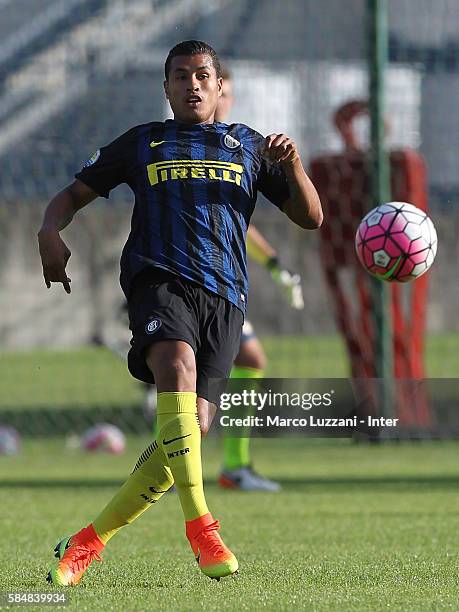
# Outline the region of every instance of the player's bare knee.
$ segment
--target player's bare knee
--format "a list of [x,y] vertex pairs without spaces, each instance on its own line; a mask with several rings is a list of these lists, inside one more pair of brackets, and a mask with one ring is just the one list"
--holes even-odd
[[249,367],[253,369],[261,370],[265,370],[267,365],[267,361],[266,357],[263,352],[259,352],[261,353],[257,353],[252,356],[251,363],[246,367]]
[[155,378],[161,381],[161,386],[166,386],[170,388],[176,387],[178,391],[187,389],[191,389],[195,387],[196,377],[196,368],[195,363],[187,358],[177,356],[163,363],[165,364],[160,369],[159,377],[155,374]]
[[161,343],[161,347],[153,345],[148,351],[146,357],[147,363],[154,376],[159,391],[164,390],[185,391],[194,390],[196,382],[196,363],[194,353],[189,345],[185,345],[185,343],[169,343]]
[[260,343],[255,337],[241,344],[240,350],[234,362],[236,366],[260,370],[265,370],[267,365],[267,358]]
[[190,356],[186,355],[176,355],[169,360],[168,365],[169,368],[174,371],[177,377],[183,377],[196,374],[196,367],[194,357],[190,359]]

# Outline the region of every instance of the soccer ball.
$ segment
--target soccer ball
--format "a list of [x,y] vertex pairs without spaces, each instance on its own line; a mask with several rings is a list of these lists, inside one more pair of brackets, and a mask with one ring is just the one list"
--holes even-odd
[[116,426],[106,423],[100,423],[88,429],[83,436],[81,443],[81,449],[88,451],[103,451],[116,454],[120,454],[124,452],[125,448],[125,437],[122,431]]
[[0,455],[11,455],[19,453],[20,443],[20,437],[18,432],[13,427],[7,426],[0,426]]
[[391,202],[379,206],[370,211],[362,220],[356,233],[355,244],[357,255],[364,268],[372,275],[384,281],[408,282],[424,274],[431,266],[435,258],[437,250],[437,236],[435,228],[431,220],[423,211],[411,204],[402,202]]

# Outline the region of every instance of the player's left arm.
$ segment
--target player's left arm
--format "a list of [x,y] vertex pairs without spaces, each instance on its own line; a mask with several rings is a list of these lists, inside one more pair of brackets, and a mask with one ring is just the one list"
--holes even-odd
[[283,134],[272,134],[266,137],[262,155],[269,161],[273,163],[280,163],[287,180],[290,196],[283,204],[282,209],[292,221],[299,226],[306,229],[316,229],[321,226],[323,219],[323,214],[319,196],[312,182],[307,175],[304,169],[295,143],[287,136]]

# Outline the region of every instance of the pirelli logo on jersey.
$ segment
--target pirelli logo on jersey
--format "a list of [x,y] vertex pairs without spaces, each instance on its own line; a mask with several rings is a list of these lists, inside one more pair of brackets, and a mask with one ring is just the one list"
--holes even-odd
[[173,180],[204,179],[223,181],[236,184],[240,187],[243,170],[243,166],[239,164],[222,161],[194,160],[170,160],[153,163],[147,166],[149,181],[152,186],[162,182]]

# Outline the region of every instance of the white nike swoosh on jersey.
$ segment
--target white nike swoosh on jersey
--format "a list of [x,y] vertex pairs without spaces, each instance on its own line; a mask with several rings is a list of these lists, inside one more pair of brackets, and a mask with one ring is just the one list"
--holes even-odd
[[162,140],[164,141],[160,141],[156,142],[157,141],[151,141],[150,146],[152,148],[153,148],[162,144],[167,141]]

